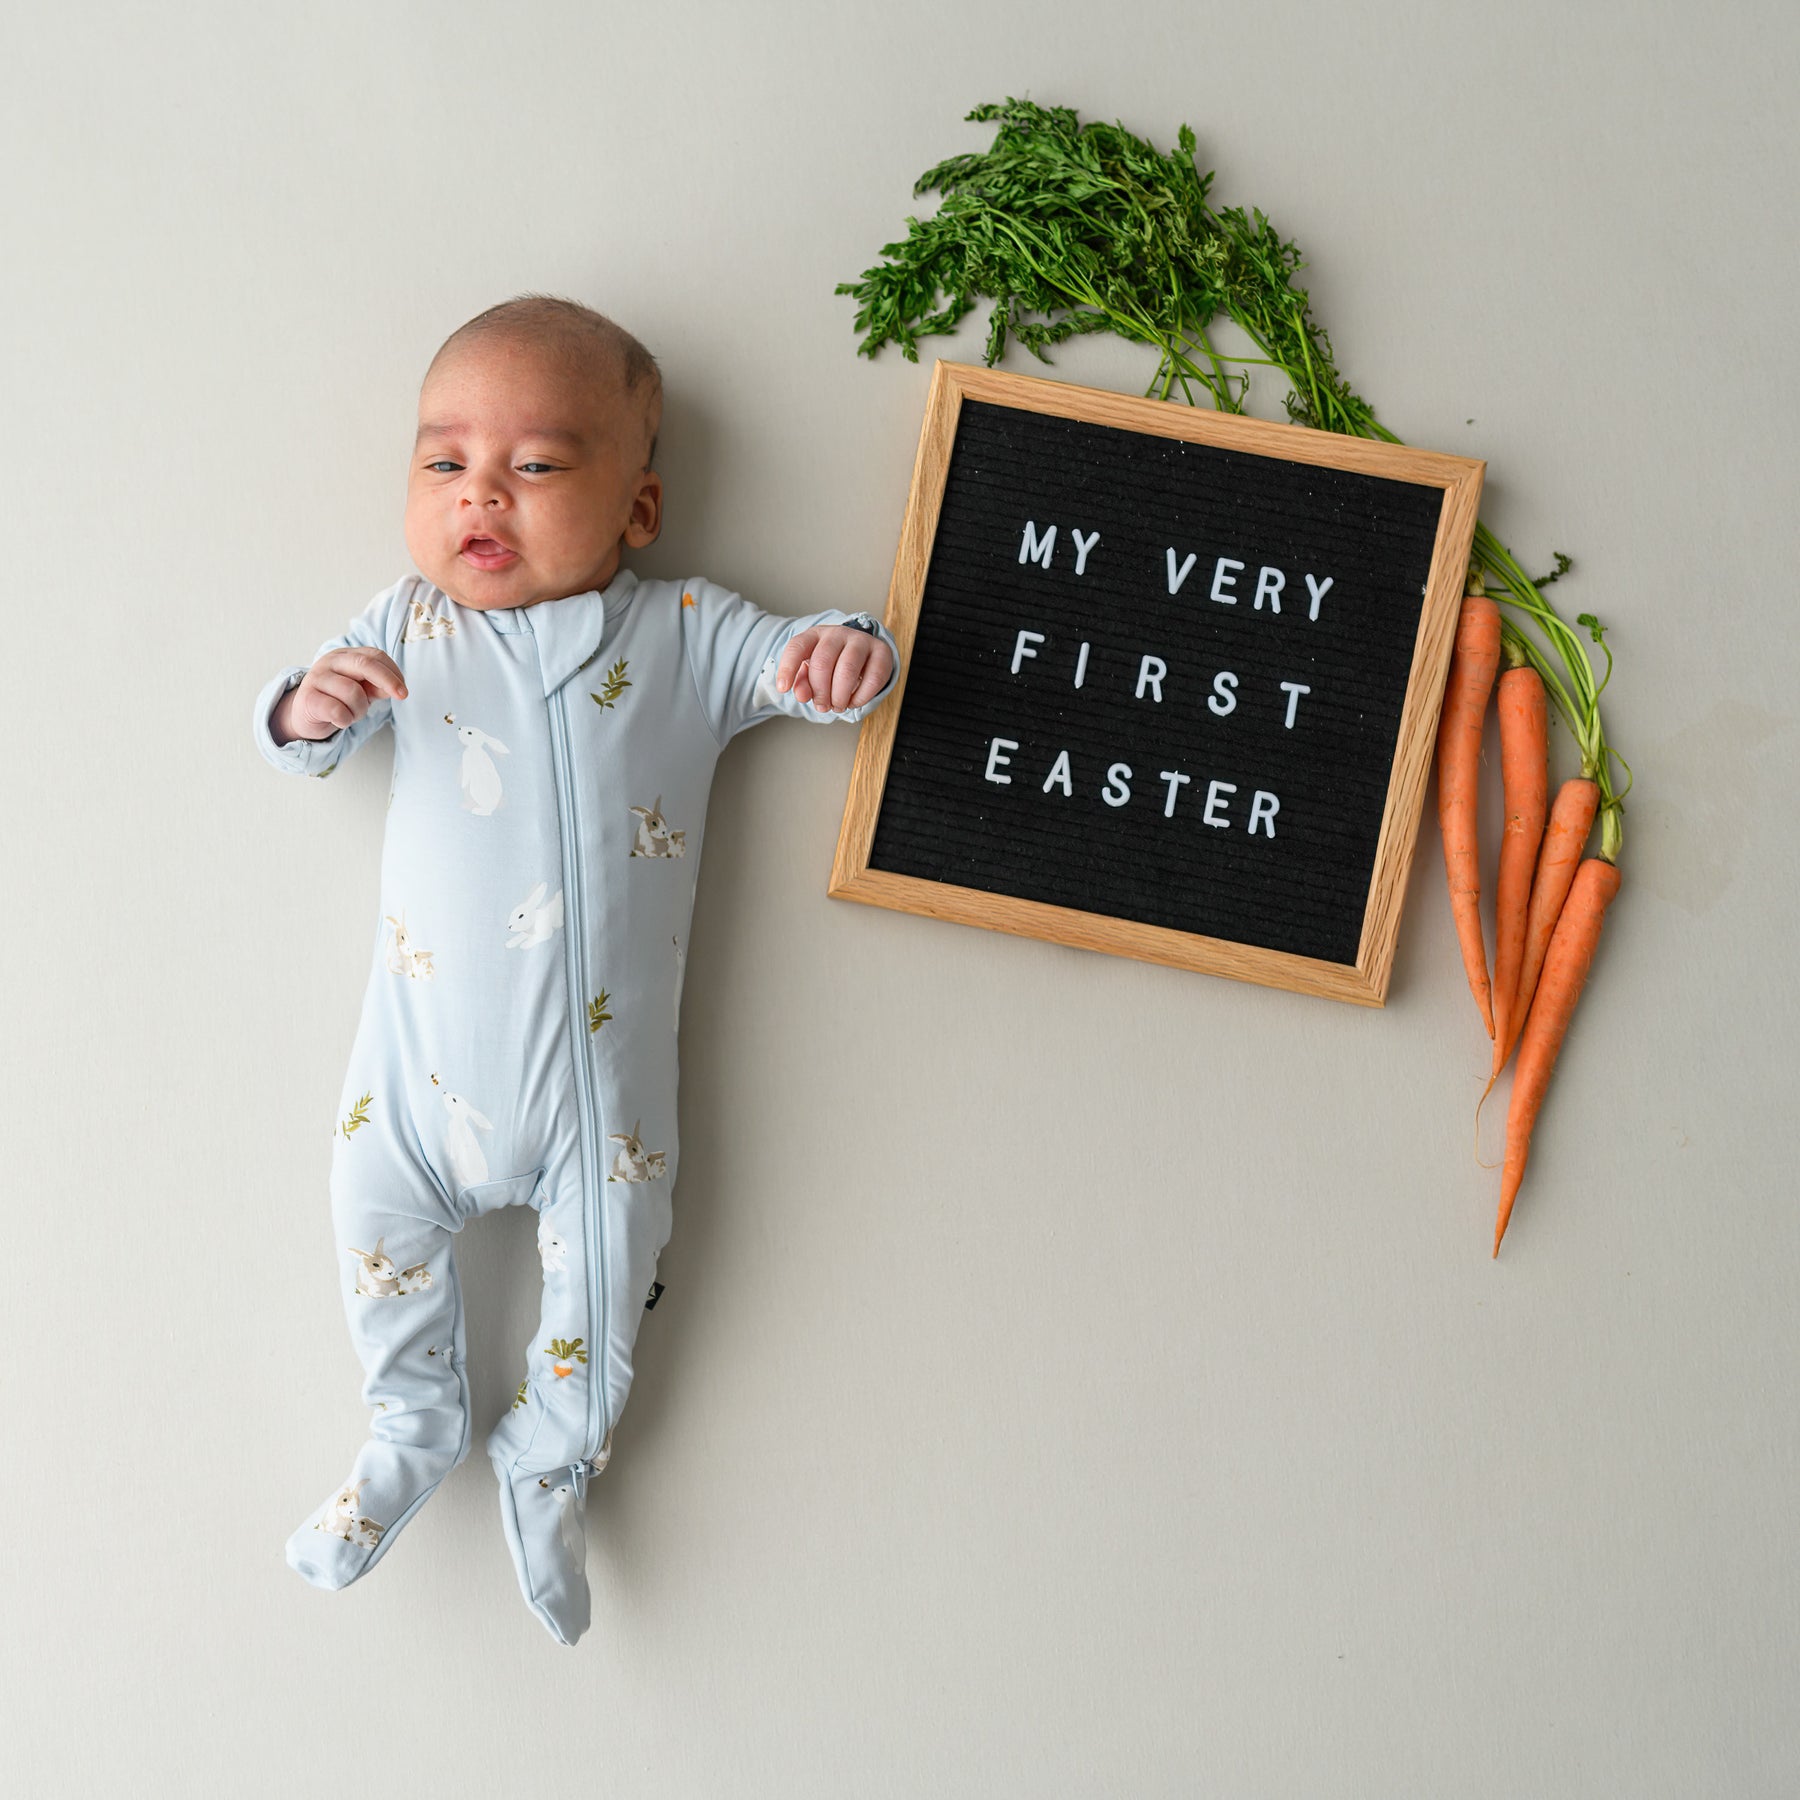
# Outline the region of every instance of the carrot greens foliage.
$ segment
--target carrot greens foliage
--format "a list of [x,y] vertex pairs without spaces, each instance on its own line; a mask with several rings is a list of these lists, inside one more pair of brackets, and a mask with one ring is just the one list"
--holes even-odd
[[[989,150],[949,158],[920,175],[913,192],[943,196],[930,218],[908,217],[906,237],[882,247],[883,260],[835,291],[856,298],[860,353],[873,357],[888,343],[916,362],[920,338],[949,333],[984,299],[992,302],[984,360],[993,366],[1013,339],[1047,363],[1046,349],[1079,334],[1106,330],[1155,350],[1158,360],[1146,394],[1243,413],[1253,367],[1274,368],[1290,381],[1285,410],[1298,425],[1400,443],[1337,370],[1333,348],[1295,277],[1306,263],[1260,210],[1211,205],[1212,174],[1195,169],[1196,135],[1182,124],[1175,150],[1165,154],[1117,124],[1081,123],[1075,110],[1010,99],[976,107],[966,118],[998,125]],[[1624,790],[1613,791],[1613,752],[1600,725],[1599,700],[1611,671],[1611,655],[1591,614],[1578,620],[1607,654],[1606,674],[1597,680],[1585,646],[1543,594],[1573,566],[1559,551],[1551,574],[1532,578],[1485,524],[1476,524],[1470,584],[1513,611],[1503,630],[1509,663],[1530,662],[1573,733],[1585,774],[1601,786],[1602,856],[1618,858]],[[1221,316],[1242,328],[1262,355],[1246,356],[1215,349],[1208,331]]]

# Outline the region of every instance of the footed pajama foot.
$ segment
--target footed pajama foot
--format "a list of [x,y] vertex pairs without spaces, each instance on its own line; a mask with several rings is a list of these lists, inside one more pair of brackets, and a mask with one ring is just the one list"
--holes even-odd
[[315,1587],[336,1591],[356,1580],[377,1562],[393,1536],[420,1507],[461,1456],[372,1440],[358,1457],[354,1473],[289,1538],[285,1554],[288,1565]]
[[590,1590],[586,1574],[585,1503],[588,1471],[584,1464],[543,1475],[510,1465],[497,1453],[494,1458],[499,1483],[502,1518],[523,1594],[535,1615],[561,1644],[572,1645],[588,1630],[591,1614]]

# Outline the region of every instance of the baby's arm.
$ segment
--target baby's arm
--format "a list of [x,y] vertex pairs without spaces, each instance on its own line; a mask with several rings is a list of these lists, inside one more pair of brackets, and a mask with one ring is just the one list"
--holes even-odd
[[721,745],[744,729],[782,714],[815,722],[858,722],[893,691],[900,671],[897,647],[889,631],[869,614],[830,609],[795,618],[768,613],[711,581],[695,580],[683,585],[682,614],[689,658],[706,717]]
[[252,730],[264,758],[287,773],[325,774],[389,720],[393,701],[406,695],[405,678],[393,655],[404,620],[409,580],[376,597],[345,633],[321,646],[309,668],[289,667],[272,679],[257,697]]

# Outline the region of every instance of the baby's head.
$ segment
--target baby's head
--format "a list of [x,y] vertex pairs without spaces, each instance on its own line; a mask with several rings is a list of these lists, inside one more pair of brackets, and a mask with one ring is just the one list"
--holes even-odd
[[654,357],[613,321],[573,301],[529,294],[492,308],[460,327],[437,352],[421,387],[418,433],[409,476],[405,529],[408,548],[421,574],[461,604],[479,609],[519,607],[604,587],[618,571],[624,548],[650,545],[661,530],[662,483],[651,467],[661,416],[661,380]]

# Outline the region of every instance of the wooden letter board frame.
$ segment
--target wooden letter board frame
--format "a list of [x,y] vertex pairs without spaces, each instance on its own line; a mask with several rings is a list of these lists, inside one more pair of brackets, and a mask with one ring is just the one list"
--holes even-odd
[[1384,1005],[1457,621],[1485,466],[1482,461],[1042,379],[939,360],[935,366],[886,608],[886,621],[908,669],[961,407],[964,398],[1122,429],[1439,488],[1443,502],[1400,723],[1356,961],[1343,964],[872,868],[870,858],[886,775],[904,700],[905,670],[893,696],[862,723],[829,888],[830,896],[1371,1006]]

